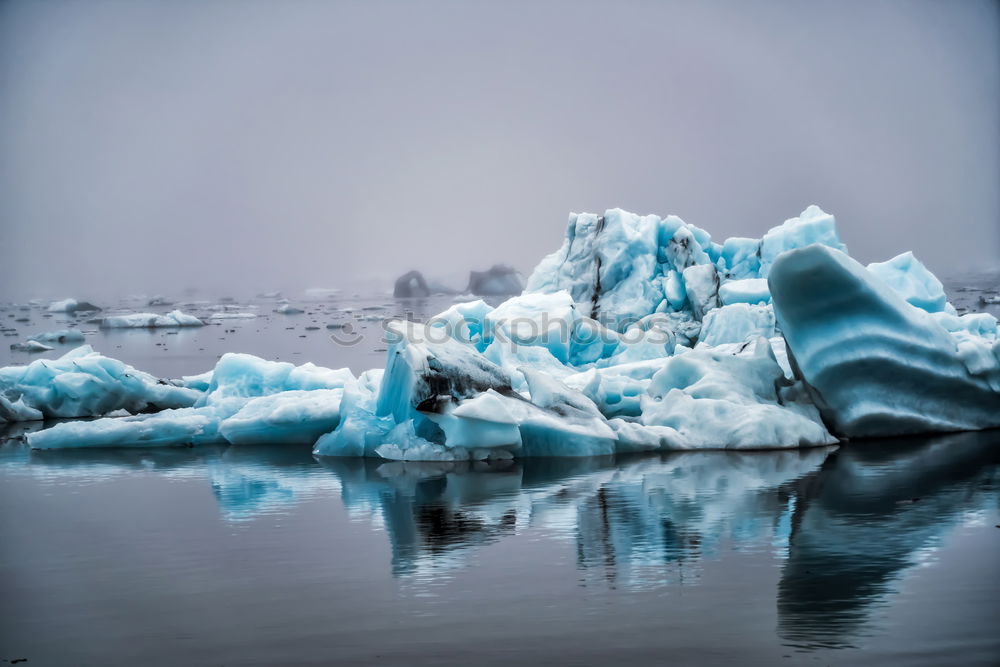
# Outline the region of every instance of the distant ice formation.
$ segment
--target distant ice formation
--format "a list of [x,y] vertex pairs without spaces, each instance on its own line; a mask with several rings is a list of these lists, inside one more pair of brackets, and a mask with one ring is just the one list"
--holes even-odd
[[[105,374],[76,369],[75,357],[91,354],[86,347],[55,360],[0,371],[0,418],[14,420],[58,416],[97,416],[121,408],[135,416],[66,424],[28,435],[32,447],[273,442],[314,442],[316,455],[381,457],[396,460],[472,460],[535,456],[585,456],[649,450],[789,448],[830,444],[847,437],[1000,427],[1000,349],[995,318],[982,312],[960,316],[947,300],[941,284],[910,252],[866,268],[851,259],[837,234],[834,217],[812,206],[758,239],[732,238],[716,243],[708,233],[675,217],[639,216],[614,208],[603,215],[571,214],[563,246],[542,260],[528,280],[525,292],[493,307],[481,300],[459,302],[425,323],[398,321],[387,326],[387,366],[355,376],[348,371],[264,361],[248,355],[225,354],[212,372],[175,381],[136,381],[142,374],[117,367]],[[181,314],[123,316],[126,323]],[[484,281],[507,280],[512,273],[494,270]],[[297,312],[286,303],[277,312]],[[175,398],[153,397],[157,390]]]
[[134,313],[125,315],[107,316],[100,323],[101,328],[161,328],[184,327],[200,327],[204,324],[201,320],[194,316],[184,313],[179,310],[174,310],[166,314],[144,313]]

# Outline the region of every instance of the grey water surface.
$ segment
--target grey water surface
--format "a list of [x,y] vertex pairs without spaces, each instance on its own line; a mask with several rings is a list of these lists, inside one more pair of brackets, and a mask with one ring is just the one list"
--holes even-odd
[[[692,664],[995,665],[1000,658],[1000,431],[847,443],[839,447],[775,452],[698,452],[626,457],[449,464],[313,458],[309,447],[290,446],[30,451],[17,436],[44,423],[7,425],[0,440],[0,660],[28,659],[27,665],[297,665]],[[408,302],[368,296],[301,301],[302,315],[280,315],[264,297],[229,305],[259,315],[188,330],[102,331],[82,318],[46,314],[43,307],[8,305],[2,313],[28,314],[17,335],[79,324],[97,350],[164,377],[207,371],[223,351],[245,351],[269,358],[363,369],[384,364],[381,319],[410,313],[419,320],[450,305],[451,296]],[[38,356],[4,350],[4,365],[59,355],[72,345]],[[975,291],[952,293],[960,307],[977,308]],[[351,322],[357,340],[325,325]],[[202,304],[186,309],[206,318],[213,312]],[[105,304],[107,312],[130,309],[128,304]]]

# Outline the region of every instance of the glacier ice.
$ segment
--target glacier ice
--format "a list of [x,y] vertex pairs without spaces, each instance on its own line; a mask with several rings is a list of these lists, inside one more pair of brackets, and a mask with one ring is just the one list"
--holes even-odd
[[714,448],[753,449],[831,444],[837,441],[825,428],[816,409],[800,384],[787,380],[773,353],[770,343],[765,338],[758,338],[751,353],[735,355],[710,349],[698,349],[670,358],[652,378],[645,395],[641,397],[641,424],[672,428],[678,434],[671,442],[674,448]]
[[74,313],[78,311],[97,311],[102,309],[86,301],[78,301],[72,298],[68,298],[61,300],[52,302],[47,306],[47,311],[51,313]]
[[770,302],[770,294],[767,284],[767,280],[762,278],[749,278],[745,279],[736,279],[728,280],[720,286],[718,293],[719,299],[723,305],[730,305],[739,303],[754,304],[765,304]]
[[338,389],[290,390],[250,399],[240,410],[220,423],[219,432],[225,440],[233,444],[255,444],[281,442],[290,443],[313,444],[321,436],[331,431],[338,425],[340,418],[340,405],[344,390]]
[[179,310],[174,310],[166,314],[144,313],[135,313],[124,315],[109,316],[104,318],[99,325],[103,328],[159,328],[182,327],[200,327],[204,324],[200,319]]
[[[986,313],[957,314],[936,277],[910,253],[864,267],[848,257],[832,216],[813,205],[756,239],[737,237],[716,243],[707,232],[674,216],[636,215],[619,209],[571,215],[561,248],[538,263],[523,293],[493,306],[480,299],[464,299],[424,323],[396,319],[386,326],[387,366],[354,376],[349,370],[268,361],[244,354],[225,354],[210,372],[163,382],[89,351],[110,367],[104,375],[78,368],[71,357],[0,370],[0,418],[10,421],[58,416],[98,416],[122,410],[133,415],[62,425],[27,436],[35,447],[282,442],[312,443],[315,456],[378,457],[402,461],[494,460],[532,456],[589,456],[648,450],[789,448],[833,444],[838,438],[1000,426],[1000,345],[996,319]],[[128,326],[149,326],[149,318],[190,318],[176,311],[167,315],[141,314],[104,318]],[[219,307],[218,318],[254,315],[245,306]],[[298,311],[285,301],[276,312]]]
[[[68,422],[28,435],[31,447],[45,448],[116,446],[197,445],[212,443],[248,444],[264,442],[315,442],[318,437],[333,430],[340,422],[340,404],[345,388],[356,381],[349,369],[327,369],[308,363],[298,366],[285,362],[268,361],[246,354],[228,353],[220,359],[208,379],[205,375],[188,377],[174,384],[155,380],[151,392],[173,389],[184,399],[170,406],[164,401],[155,407],[177,407],[149,414],[137,414],[127,417],[109,417],[86,422]],[[119,402],[112,407],[95,401],[115,395],[106,388],[88,387],[90,401],[86,403],[92,415],[101,415],[121,408],[133,414],[149,408],[151,403]],[[119,375],[112,379],[127,387],[148,375],[127,367],[126,371],[114,366]],[[124,365],[91,352],[89,356],[103,360],[106,366]],[[64,414],[51,414],[51,407],[45,416],[71,416]],[[75,359],[88,359],[87,354]]]
[[772,308],[767,305],[750,305],[746,303],[736,303],[709,311],[703,321],[697,346],[716,346],[735,343],[746,343],[754,340],[760,336],[770,338],[775,335],[775,316]]
[[31,336],[29,340],[45,343],[50,343],[52,342],[61,344],[77,342],[84,342],[84,334],[80,331],[76,329],[64,329],[55,331],[43,332]]
[[872,263],[867,266],[868,271],[873,274],[891,287],[910,304],[932,313],[945,311],[948,304],[942,283],[909,251],[884,262]]
[[83,345],[68,352],[58,359],[38,359],[25,366],[0,367],[0,394],[10,403],[20,403],[40,413],[42,418],[70,418],[99,416],[122,409],[132,413],[192,406],[200,396],[199,392],[161,380],[114,359],[100,355],[88,345]]
[[[928,285],[924,268],[906,260],[917,275],[915,279],[886,281],[840,251],[816,244],[782,254],[774,263],[769,280],[776,317],[789,349],[789,357],[833,432],[850,437],[890,435],[924,432],[970,430],[1000,426],[1000,343],[993,332],[981,337],[962,331],[962,337],[951,334],[932,314],[908,301],[916,295],[920,304],[928,305],[927,290],[914,291],[913,284]],[[894,263],[891,270],[897,272],[901,263]],[[904,291],[892,289],[902,283]]]
[[10,345],[10,349],[15,351],[30,352],[41,352],[50,351],[54,349],[53,347],[32,339],[30,339],[23,343],[15,343]]

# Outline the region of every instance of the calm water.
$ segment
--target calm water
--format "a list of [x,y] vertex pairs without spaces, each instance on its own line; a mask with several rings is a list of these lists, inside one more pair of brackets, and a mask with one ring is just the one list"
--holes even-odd
[[713,452],[620,459],[552,460],[456,465],[313,459],[308,448],[288,447],[32,452],[15,442],[0,447],[0,579],[0,659],[28,657],[31,665],[509,664],[511,660],[560,664],[696,664],[996,664],[1000,657],[1000,509],[1000,434],[993,432],[918,440],[858,443],[836,449],[740,454]]
[[[32,452],[12,438],[0,445],[0,660],[28,658],[27,665],[526,664],[831,664],[996,665],[1000,654],[1000,432],[854,443],[831,449],[741,454],[711,452],[583,460],[531,460],[498,464],[419,464],[313,458],[308,447],[287,447]],[[418,317],[441,311],[451,299],[399,302],[383,299],[342,298],[307,304],[303,315],[277,315],[266,300],[252,300],[261,316],[185,331],[100,331],[82,324],[95,348],[159,375],[176,376],[208,370],[225,350],[361,370],[384,363],[378,336],[381,318],[412,310]],[[77,320],[9,306],[3,314],[23,334],[63,327]],[[364,338],[355,345],[334,344],[324,324],[349,321]],[[38,358],[3,350],[2,364]],[[14,438],[29,424],[6,428],[0,435]]]

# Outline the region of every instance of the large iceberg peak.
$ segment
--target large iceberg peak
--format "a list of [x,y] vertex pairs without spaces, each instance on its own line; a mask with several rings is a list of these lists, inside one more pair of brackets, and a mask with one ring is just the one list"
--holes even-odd
[[526,293],[553,293],[564,289],[576,303],[580,312],[619,332],[652,313],[687,312],[700,322],[710,310],[729,303],[766,303],[771,299],[764,282],[776,257],[787,250],[818,243],[846,251],[838,236],[834,217],[813,204],[800,214],[771,229],[760,239],[735,237],[717,244],[706,231],[675,216],[638,215],[614,208],[600,216],[593,214],[571,214],[561,249],[545,257],[528,279]]

